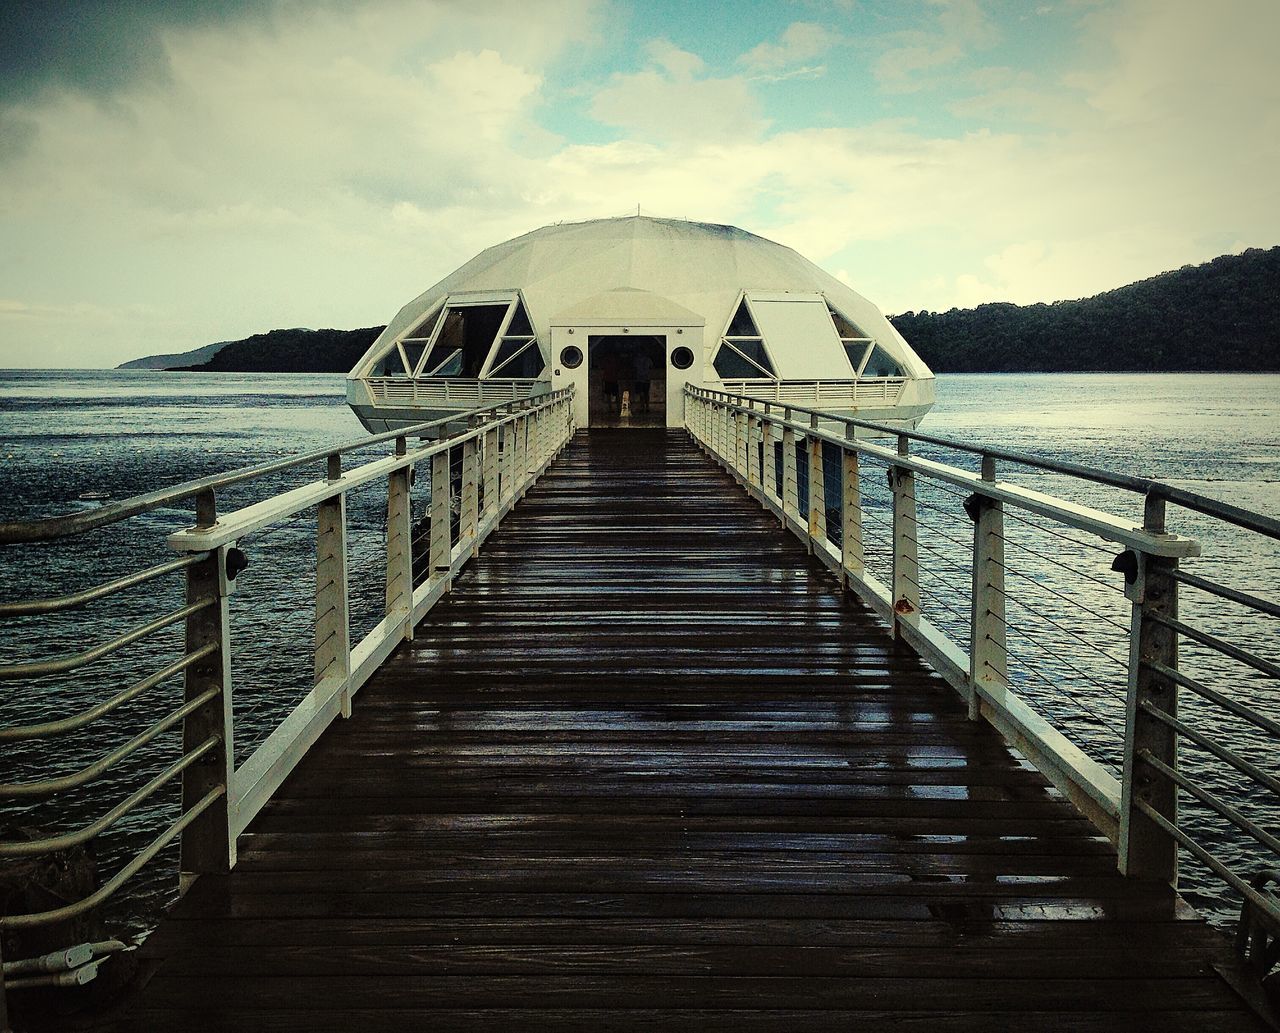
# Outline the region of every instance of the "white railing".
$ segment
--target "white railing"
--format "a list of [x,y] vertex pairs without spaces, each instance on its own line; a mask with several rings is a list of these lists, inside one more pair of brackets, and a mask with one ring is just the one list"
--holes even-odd
[[906,378],[867,378],[858,380],[790,381],[725,381],[722,388],[726,393],[752,397],[795,406],[847,408],[864,407],[871,404],[892,404],[896,402],[907,382]]
[[[1276,962],[1280,920],[1280,838],[1269,823],[1211,788],[1238,782],[1269,795],[1272,823],[1280,785],[1274,766],[1280,723],[1234,691],[1241,678],[1280,680],[1280,664],[1178,616],[1179,585],[1236,608],[1258,633],[1280,639],[1261,623],[1280,617],[1277,602],[1180,568],[1180,561],[1200,555],[1198,541],[1169,533],[1164,522],[1167,503],[1273,545],[1280,537],[1280,522],[1167,484],[909,432],[827,412],[687,386],[685,425],[697,442],[722,465],[966,699],[970,717],[991,723],[1116,845],[1122,872],[1177,885],[1180,849],[1232,889],[1241,901],[1240,944],[1260,975]],[[1144,519],[1130,520],[997,478],[997,464],[1033,469],[1071,483],[1141,493]],[[1225,863],[1178,813],[1189,802],[1242,838],[1247,865]],[[1212,657],[1208,675],[1193,677],[1179,666],[1179,639]],[[961,468],[913,453],[913,445],[957,451],[977,469]],[[1055,715],[1068,712],[1086,719],[1087,734],[1066,734]],[[1224,714],[1239,722],[1235,738],[1226,740],[1217,729]],[[894,438],[896,447],[872,444],[857,431]],[[1223,767],[1211,777],[1199,775],[1206,760]],[[1109,690],[1117,699],[1108,713],[1101,702]],[[1197,752],[1179,760],[1179,745]]]
[[[95,646],[62,656],[0,664],[0,684],[18,684],[86,668],[170,627],[185,625],[184,647],[158,670],[133,673],[127,687],[66,717],[0,727],[0,750],[53,740],[115,715],[134,700],[154,700],[150,713],[164,712],[130,740],[107,749],[114,732],[108,727],[93,742],[102,753],[77,771],[0,783],[0,798],[23,801],[49,798],[103,779],[109,769],[117,786],[124,761],[147,758],[165,734],[182,736],[180,756],[81,829],[0,842],[0,859],[35,857],[89,843],[134,812],[170,782],[182,784],[178,816],[89,895],[61,906],[30,913],[0,915],[0,930],[10,934],[77,918],[101,904],[175,840],[181,841],[180,874],[184,886],[200,874],[226,872],[235,864],[237,838],[336,715],[350,716],[353,699],[370,676],[450,587],[454,577],[569,440],[574,430],[571,389],[367,438],[349,444],[192,482],[67,517],[0,525],[0,542],[12,545],[72,539],[190,499],[195,502],[195,525],[166,536],[179,557],[63,596],[0,603],[0,619],[17,620],[74,609],[182,573],[186,580],[184,604]],[[237,546],[243,539],[314,512],[314,677],[309,691],[242,763],[235,762],[231,599],[248,559]],[[386,490],[385,534],[381,536],[386,589],[381,619],[356,643],[350,639],[347,499],[361,488]],[[325,462],[325,476],[221,515],[216,512],[216,492],[318,463]],[[394,454],[343,470],[343,455],[393,440]],[[419,464],[429,471],[427,512],[415,525],[411,494]],[[179,676],[184,680],[180,703],[158,703],[159,689]],[[49,748],[35,762],[57,770],[59,751]],[[439,439],[411,446],[409,437],[437,435]],[[254,670],[254,679],[270,681],[273,671]]]
[[376,404],[404,404],[427,407],[435,405],[451,408],[471,408],[521,400],[533,396],[539,388],[547,389],[546,382],[533,379],[452,380],[447,378],[374,378],[366,380]]

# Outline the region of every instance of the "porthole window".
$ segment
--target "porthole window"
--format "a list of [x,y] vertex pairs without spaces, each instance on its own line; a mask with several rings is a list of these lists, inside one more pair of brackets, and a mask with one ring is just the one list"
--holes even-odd
[[575,369],[580,366],[583,360],[583,353],[579,347],[571,345],[564,348],[560,354],[560,361],[563,366],[570,369]]
[[693,363],[694,359],[694,355],[691,349],[685,346],[681,346],[674,349],[671,353],[670,360],[672,365],[677,369],[684,370],[689,368]]

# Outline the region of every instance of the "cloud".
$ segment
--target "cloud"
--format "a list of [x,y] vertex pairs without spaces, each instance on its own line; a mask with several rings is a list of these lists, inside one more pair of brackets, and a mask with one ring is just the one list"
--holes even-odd
[[794,22],[786,28],[777,42],[762,42],[741,56],[738,61],[751,73],[758,77],[784,79],[807,73],[821,73],[821,68],[805,64],[827,53],[841,38],[838,34],[817,22]]
[[[664,40],[622,47],[636,65],[616,68],[583,104],[579,66],[604,52],[598,20],[614,15],[586,0],[549,0],[514,34],[510,27],[526,8],[513,0],[475,5],[379,0],[346,8],[277,8],[233,22],[169,24],[162,33],[164,80],[146,73],[114,86],[108,99],[85,89],[60,88],[29,95],[0,116],[0,137],[22,125],[23,145],[0,151],[0,238],[6,242],[0,345],[5,364],[103,365],[289,325],[371,325],[484,247],[551,221],[607,216],[631,209],[743,225],[831,267],[887,310],[1081,296],[1238,247],[1280,241],[1280,201],[1271,171],[1280,161],[1280,94],[1264,39],[1280,30],[1268,11],[1234,0],[1206,15],[1190,4],[1124,0],[1076,9],[1080,37],[1061,41],[1066,85],[1001,48],[1001,66],[983,69],[945,50],[944,23],[959,33],[961,54],[979,52],[995,38],[980,6],[933,4],[927,22],[873,43],[887,50],[921,47],[910,84],[946,70],[950,89],[938,97],[983,127],[936,132],[907,117],[813,127],[767,123],[745,59],[736,75],[712,71],[697,52]],[[781,57],[786,33],[752,60],[772,64],[771,80],[816,67],[812,58]],[[889,93],[883,110],[909,116],[919,107],[911,96]]]
[[888,45],[873,65],[874,74],[882,90],[892,93],[910,93],[935,85],[935,80],[925,74],[953,66],[974,52],[993,46],[1000,38],[1000,31],[979,0],[928,0],[932,11],[923,26],[888,34],[885,39]]
[[213,4],[203,0],[76,0],[69,2],[35,2],[15,0],[5,6],[5,29],[0,34],[0,105],[27,100],[52,87],[77,89],[97,94],[108,93],[143,76],[163,78],[167,69],[163,33],[174,28],[224,24],[251,15],[265,15],[275,7],[275,0],[221,0]]
[[665,39],[648,44],[649,67],[635,73],[615,74],[596,94],[590,108],[591,117],[641,140],[710,142],[746,137],[756,138],[765,128],[757,101],[743,77],[702,76],[705,66],[700,57],[679,48]]

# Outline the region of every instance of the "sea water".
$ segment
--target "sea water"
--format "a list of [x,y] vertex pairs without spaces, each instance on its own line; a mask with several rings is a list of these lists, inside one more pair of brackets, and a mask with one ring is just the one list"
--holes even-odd
[[[0,371],[0,520],[27,519],[83,510],[181,481],[358,438],[363,432],[344,402],[341,375],[202,374],[141,371]],[[1272,515],[1280,514],[1280,375],[969,374],[939,377],[937,405],[920,429],[968,441],[1154,477]],[[1017,690],[1093,757],[1118,770],[1128,609],[1109,563],[1117,548],[1076,532],[1061,540],[1044,521],[1022,522],[1006,518],[1011,676]],[[315,535],[304,514],[242,542],[252,564],[231,600],[237,757],[241,762],[310,686]],[[79,588],[167,558],[164,535],[190,523],[190,505],[180,503],[70,542],[0,547],[0,601],[23,599]],[[68,614],[0,623],[0,650],[6,661],[81,650],[181,605],[181,578],[171,578]],[[171,661],[181,650],[181,628],[171,628],[75,675],[0,685],[0,724],[30,723],[77,711]],[[925,613],[966,646],[965,524],[961,500],[919,482]],[[4,780],[72,770],[137,733],[180,702],[181,682],[175,677],[92,727],[36,747],[9,745],[0,768]],[[45,804],[0,804],[5,839],[22,829],[78,828],[179,756],[171,736],[110,770],[105,778]],[[1273,544],[1183,511],[1170,510],[1170,530],[1200,539],[1206,554],[1195,569],[1274,599],[1280,562]],[[378,568],[385,500],[375,490],[349,499],[353,642],[378,619],[384,589]],[[97,842],[97,861],[108,872],[149,841],[177,811],[176,792],[160,792]],[[1184,607],[1210,628],[1275,660],[1280,654],[1275,620],[1242,614],[1184,591]],[[1141,498],[1025,467],[1004,467],[1000,477],[1140,520]],[[112,918],[141,932],[174,888],[172,849],[111,905]],[[1274,830],[1280,813],[1235,772],[1189,758],[1189,767],[1211,789]],[[1204,676],[1273,717],[1280,717],[1276,685],[1244,670],[1225,670],[1210,657],[1188,655],[1187,663],[1214,664]],[[1209,874],[1189,866],[1183,892],[1221,924],[1233,921],[1238,905]],[[1212,815],[1188,814],[1207,844],[1244,871],[1251,866],[1249,842]],[[1274,744],[1194,705],[1210,731],[1274,772]],[[320,473],[319,467],[221,491],[222,513]],[[887,518],[887,492],[864,495],[869,567],[888,560],[875,524]],[[963,463],[965,456],[925,446],[921,454]]]

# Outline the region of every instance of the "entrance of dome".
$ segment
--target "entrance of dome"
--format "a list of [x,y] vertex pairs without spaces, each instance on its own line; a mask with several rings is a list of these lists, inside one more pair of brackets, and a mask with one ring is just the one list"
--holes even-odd
[[663,335],[591,335],[588,340],[588,382],[590,427],[606,427],[666,426],[666,339]]

